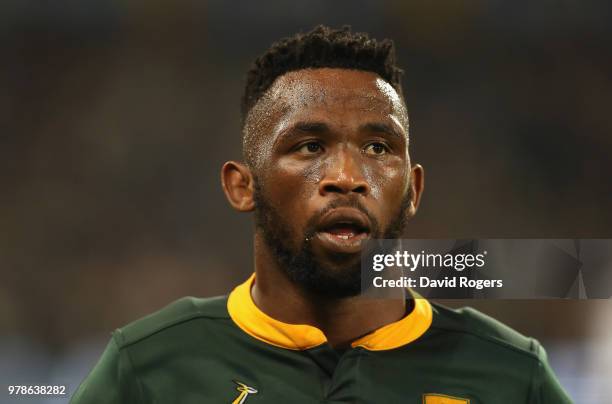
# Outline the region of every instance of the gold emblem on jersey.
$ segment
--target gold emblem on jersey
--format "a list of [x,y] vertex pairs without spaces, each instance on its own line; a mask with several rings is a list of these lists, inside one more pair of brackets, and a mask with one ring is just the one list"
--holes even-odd
[[258,390],[245,384],[235,380],[232,381],[237,385],[236,389],[239,393],[238,397],[231,403],[234,404],[244,404],[247,399],[248,395],[253,394],[257,394]]
[[423,404],[470,404],[470,399],[449,396],[447,395],[432,393],[428,393],[423,395]]

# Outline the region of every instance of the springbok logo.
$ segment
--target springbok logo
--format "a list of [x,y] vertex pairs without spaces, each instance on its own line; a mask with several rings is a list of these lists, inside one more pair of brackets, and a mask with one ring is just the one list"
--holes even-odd
[[258,390],[238,381],[234,380],[232,381],[237,385],[236,390],[240,393],[236,399],[231,403],[234,404],[244,404],[249,394],[257,394]]

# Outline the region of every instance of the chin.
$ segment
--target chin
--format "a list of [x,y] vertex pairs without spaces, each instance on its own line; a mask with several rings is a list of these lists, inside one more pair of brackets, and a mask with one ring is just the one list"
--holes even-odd
[[322,296],[332,298],[342,298],[353,297],[359,295],[361,291],[361,274],[360,259],[341,262],[336,261],[330,262],[318,262],[308,268],[302,268],[304,271],[295,268],[291,277],[302,287],[312,293]]

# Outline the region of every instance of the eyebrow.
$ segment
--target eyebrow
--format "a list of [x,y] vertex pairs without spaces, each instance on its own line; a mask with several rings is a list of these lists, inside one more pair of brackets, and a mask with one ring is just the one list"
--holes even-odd
[[358,128],[362,131],[376,132],[385,133],[397,137],[404,138],[404,135],[396,130],[396,128],[391,125],[384,123],[376,122],[368,123],[361,126]]
[[301,121],[295,123],[284,129],[280,132],[274,143],[276,143],[282,139],[285,141],[297,136],[303,135],[304,133],[321,134],[330,132],[330,127],[326,124],[322,122],[317,122]]
[[[307,121],[300,121],[292,125],[281,132],[278,139],[282,138],[286,139],[302,133],[322,134],[332,132],[331,128],[326,123],[314,121],[313,122]],[[405,138],[404,134],[398,131],[394,126],[380,122],[370,122],[360,126],[358,131],[384,133],[394,137],[403,139]]]
[[328,125],[322,122],[298,122],[292,126],[291,130],[295,130],[303,132],[321,133],[331,131]]

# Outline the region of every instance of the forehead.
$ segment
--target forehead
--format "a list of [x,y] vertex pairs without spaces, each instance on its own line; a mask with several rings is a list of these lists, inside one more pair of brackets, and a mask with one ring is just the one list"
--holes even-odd
[[403,120],[406,114],[402,99],[392,86],[375,73],[366,71],[334,68],[320,68],[316,69],[307,69],[286,73],[275,81],[265,96],[268,106],[287,112],[308,109],[352,109],[362,112],[393,114]]
[[403,100],[392,86],[375,73],[357,70],[330,68],[317,68],[290,72],[278,77],[262,98],[255,105],[248,114],[243,131],[243,151],[248,162],[260,165],[262,156],[267,155],[279,133],[293,124],[302,121],[313,121],[324,122],[333,127],[356,127],[369,122],[384,122],[396,127],[405,134],[407,143],[408,137],[408,116]]

